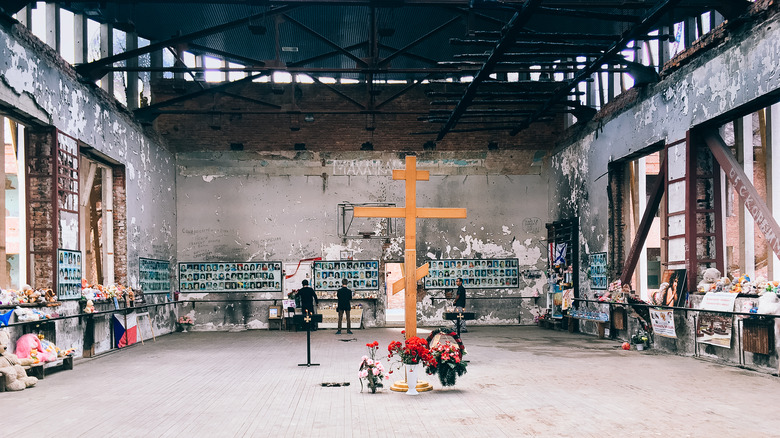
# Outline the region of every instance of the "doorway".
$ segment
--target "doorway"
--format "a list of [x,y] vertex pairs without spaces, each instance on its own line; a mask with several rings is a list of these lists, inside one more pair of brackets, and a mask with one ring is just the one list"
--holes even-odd
[[394,295],[392,293],[392,287],[393,283],[403,278],[403,263],[387,263],[385,266],[385,281],[386,301],[385,314],[386,318],[385,325],[388,327],[403,327],[405,322],[405,293],[402,291]]

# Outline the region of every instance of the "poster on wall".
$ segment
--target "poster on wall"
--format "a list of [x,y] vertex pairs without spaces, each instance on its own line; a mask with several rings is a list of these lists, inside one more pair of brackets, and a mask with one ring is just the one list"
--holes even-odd
[[[726,348],[730,348],[732,331],[733,319],[731,314],[720,314],[704,312],[700,312],[696,329],[696,338],[698,343],[703,343]],[[738,294],[726,292],[710,292],[705,295],[700,304],[699,309],[733,312],[735,300]]]
[[687,277],[687,271],[684,269],[679,269],[675,270],[665,270],[662,275],[661,284],[657,296],[653,301],[660,305],[671,306],[684,307],[687,297],[686,285]]
[[676,338],[676,333],[673,315],[674,315],[674,311],[670,309],[658,309],[650,308],[649,311],[651,322],[654,334],[669,338]]
[[424,285],[426,289],[456,288],[456,280],[462,277],[464,289],[492,289],[517,288],[519,276],[519,259],[513,259],[467,259],[433,260],[429,261],[429,275],[425,278]]
[[[379,262],[375,260],[340,260],[336,261],[314,261],[314,290],[324,292],[320,297],[329,298],[335,298],[335,291],[341,288],[343,279],[347,279],[347,287],[353,290],[353,299],[364,298],[376,298],[379,287]],[[366,293],[363,291],[371,291]]]
[[281,262],[269,261],[265,262],[179,262],[179,289],[181,293],[196,292],[282,292],[282,275]]
[[594,253],[589,256],[590,274],[590,283],[591,289],[598,290],[605,290],[608,288],[607,271],[607,252],[601,252],[599,253]]
[[171,291],[170,270],[170,262],[166,261],[147,258],[139,258],[139,269],[140,287],[145,294],[169,293]]
[[77,251],[58,249],[57,264],[57,300],[81,299],[82,258],[81,252]]

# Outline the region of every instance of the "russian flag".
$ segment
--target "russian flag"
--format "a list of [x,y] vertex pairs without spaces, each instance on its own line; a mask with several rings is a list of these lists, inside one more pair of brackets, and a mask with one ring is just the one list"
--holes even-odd
[[120,348],[137,343],[137,315],[135,311],[124,315],[113,314],[113,321],[115,344],[118,348]]

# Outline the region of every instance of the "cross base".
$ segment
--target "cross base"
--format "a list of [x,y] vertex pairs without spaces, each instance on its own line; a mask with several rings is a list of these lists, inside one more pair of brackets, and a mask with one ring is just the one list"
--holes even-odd
[[[408,385],[405,380],[401,380],[395,382],[389,389],[396,392],[408,392]],[[425,381],[418,380],[416,386],[416,390],[419,392],[424,392],[431,391],[433,388],[431,384]]]

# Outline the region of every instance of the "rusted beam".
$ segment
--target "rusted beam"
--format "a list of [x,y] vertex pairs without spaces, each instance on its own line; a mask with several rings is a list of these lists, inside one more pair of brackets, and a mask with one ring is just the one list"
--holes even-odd
[[701,133],[702,137],[744,204],[753,217],[757,228],[764,234],[766,241],[776,255],[780,258],[780,227],[774,218],[771,211],[761,197],[720,135],[715,130],[708,130]]
[[483,66],[475,76],[473,80],[468,86],[463,97],[454,110],[448,120],[441,129],[436,138],[436,142],[442,140],[449,130],[453,128],[461,114],[467,109],[481,83],[487,79],[492,72],[495,65],[506,51],[510,48],[516,36],[531,18],[536,8],[541,4],[541,0],[527,0],[520,9],[509,21],[503,30],[504,34]]
[[400,55],[408,52],[412,48],[418,44],[422,42],[454,23],[462,20],[462,17],[456,16],[411,42],[402,48],[396,51],[380,61],[379,64],[381,66],[389,64],[393,59]]
[[622,284],[630,283],[641,253],[643,247],[649,233],[652,223],[660,205],[664,192],[666,176],[667,159],[665,157],[661,164],[658,175],[650,192],[645,211],[637,229],[637,232],[633,240],[631,248],[627,256],[620,278]]

